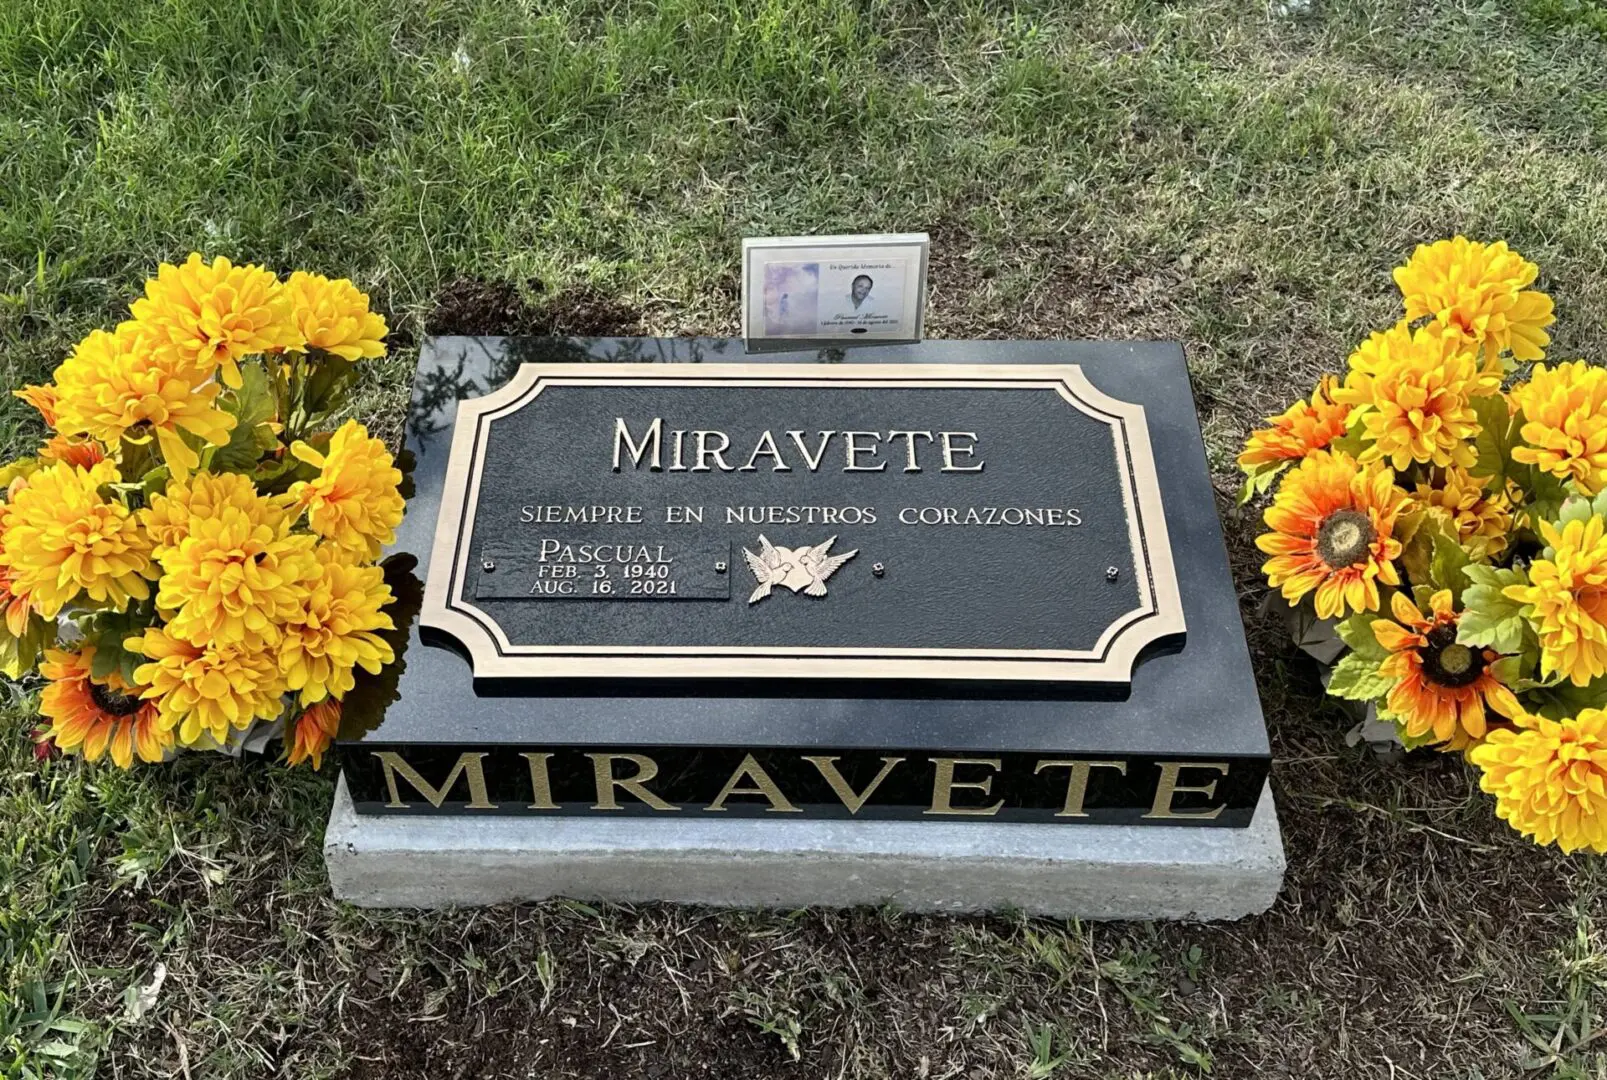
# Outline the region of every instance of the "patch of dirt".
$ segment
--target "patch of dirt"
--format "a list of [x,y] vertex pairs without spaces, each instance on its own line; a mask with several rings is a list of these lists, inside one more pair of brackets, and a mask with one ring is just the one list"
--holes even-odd
[[432,335],[501,336],[632,336],[642,333],[642,313],[589,286],[572,286],[549,296],[543,283],[532,278],[521,289],[516,283],[464,277],[447,284],[437,296],[435,306],[425,321],[425,332]]

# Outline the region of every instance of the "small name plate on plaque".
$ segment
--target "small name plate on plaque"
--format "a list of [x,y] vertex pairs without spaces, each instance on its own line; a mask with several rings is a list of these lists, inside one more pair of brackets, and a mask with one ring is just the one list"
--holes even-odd
[[1183,634],[1184,620],[1143,408],[1099,392],[1075,365],[1039,366],[530,364],[498,391],[460,404],[427,581],[421,624],[462,644],[478,678],[784,678],[1127,682],[1141,649],[1160,638]]

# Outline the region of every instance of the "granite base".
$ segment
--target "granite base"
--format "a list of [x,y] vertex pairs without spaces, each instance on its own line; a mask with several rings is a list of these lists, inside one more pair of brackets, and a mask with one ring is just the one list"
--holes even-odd
[[342,776],[325,839],[325,857],[335,897],[366,907],[431,908],[486,905],[556,897],[623,902],[667,901],[733,907],[784,908],[889,904],[913,912],[1023,911],[1031,914],[1089,919],[1235,919],[1267,910],[1281,887],[1285,865],[1277,816],[1270,790],[1264,788],[1251,825],[1241,828],[792,820],[650,821],[631,819],[357,815]]

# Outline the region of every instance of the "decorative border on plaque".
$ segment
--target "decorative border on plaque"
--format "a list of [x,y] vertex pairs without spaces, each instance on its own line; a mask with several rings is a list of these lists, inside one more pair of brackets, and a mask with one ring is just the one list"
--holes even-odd
[[[1078,365],[971,365],[609,364],[525,364],[504,387],[481,397],[460,401],[419,623],[454,638],[468,652],[476,678],[809,678],[974,680],[1105,683],[1128,683],[1138,654],[1153,641],[1184,633],[1185,622],[1143,406],[1110,397],[1092,385]],[[1072,407],[1110,427],[1121,479],[1140,604],[1111,623],[1092,648],[1086,650],[514,644],[495,619],[465,596],[489,422],[520,409],[549,386],[859,387],[866,389],[1052,389]]]

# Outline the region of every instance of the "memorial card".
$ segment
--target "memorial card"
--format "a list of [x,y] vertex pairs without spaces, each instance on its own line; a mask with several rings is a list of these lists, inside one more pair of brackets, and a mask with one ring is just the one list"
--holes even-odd
[[920,341],[923,329],[928,241],[926,234],[888,234],[880,235],[797,237],[745,239],[743,247],[743,309],[744,335],[749,351],[758,351],[874,342],[880,344]]

